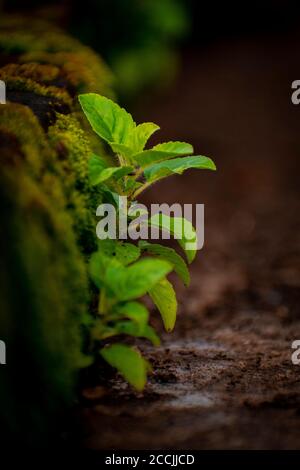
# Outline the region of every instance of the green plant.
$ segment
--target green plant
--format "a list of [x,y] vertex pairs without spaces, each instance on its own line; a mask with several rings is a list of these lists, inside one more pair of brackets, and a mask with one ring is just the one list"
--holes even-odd
[[[148,293],[160,312],[166,331],[172,331],[175,325],[177,308],[176,294],[167,276],[173,269],[187,286],[190,279],[186,262],[174,249],[158,244],[142,240],[138,244],[122,242],[119,232],[116,239],[99,240],[99,249],[90,258],[90,274],[93,282],[99,290],[98,314],[92,333],[94,339],[102,341],[115,336],[125,335],[146,338],[155,345],[159,345],[159,339],[155,331],[149,324],[149,313],[145,306],[137,300]],[[191,156],[194,147],[184,142],[166,142],[145,150],[145,146],[150,136],[160,128],[154,123],[135,124],[131,115],[108,98],[95,94],[85,94],[78,97],[83,110],[94,131],[109,145],[115,155],[115,166],[110,166],[104,158],[92,154],[89,163],[89,177],[92,185],[101,185],[106,200],[115,204],[119,219],[122,215],[118,197],[125,195],[129,204],[133,203],[144,190],[154,183],[172,174],[181,174],[189,168],[207,169],[214,170],[215,166],[212,160],[203,156]],[[99,351],[103,358],[120,372],[130,384],[138,390],[143,389],[150,366],[137,349],[123,344],[109,342]],[[196,241],[196,233],[189,221],[183,218],[157,214],[148,219],[149,225],[168,230],[174,235],[183,233],[186,238],[178,238],[179,245],[184,249],[188,263],[192,262],[196,254],[196,250],[187,250],[185,241]],[[126,226],[132,221],[127,215]]]

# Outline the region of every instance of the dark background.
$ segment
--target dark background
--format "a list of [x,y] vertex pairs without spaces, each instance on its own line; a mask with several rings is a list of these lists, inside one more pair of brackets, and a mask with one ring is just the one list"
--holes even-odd
[[[36,15],[51,20],[67,29],[82,41],[98,51],[112,67],[117,76],[116,86],[122,99],[127,102],[146,89],[153,89],[164,87],[162,82],[166,82],[166,89],[174,75],[174,70],[178,64],[173,55],[167,54],[193,48],[203,52],[214,43],[231,40],[238,43],[246,38],[260,37],[262,41],[269,37],[280,38],[298,31],[300,6],[298,2],[291,0],[284,1],[274,0],[243,2],[228,1],[224,2],[208,2],[193,0],[163,0],[159,2],[151,0],[87,0],[83,3],[70,0],[44,2],[37,0],[30,0],[25,3],[19,0],[2,0],[2,12],[21,12],[28,17],[28,24],[30,28],[30,15]],[[149,77],[138,79],[134,75],[142,74],[141,68]],[[133,59],[131,51],[136,52]],[[133,84],[127,86],[127,80]]]
[[[183,0],[179,2],[187,12],[192,23],[190,38],[194,41],[207,41],[227,37],[250,35],[258,32],[267,34],[271,32],[278,33],[289,31],[298,27],[300,6],[296,0],[273,0],[237,2],[233,1],[221,2],[205,2],[194,0]],[[117,27],[110,28],[99,18],[95,18],[94,13],[100,9],[104,12],[100,15],[105,17],[105,11],[108,11],[111,22],[121,27],[121,32],[133,35],[137,33],[130,30],[130,15],[137,17],[139,6],[148,3],[153,6],[155,2],[135,1],[126,0],[122,2],[115,0],[86,0],[83,6],[74,1],[66,0],[60,2],[52,1],[29,0],[25,3],[20,0],[2,0],[2,10],[8,12],[22,11],[27,13],[31,10],[43,9],[53,5],[55,9],[64,9],[64,17],[68,16],[76,19],[77,24],[90,20],[101,23],[103,31],[98,30],[98,38],[102,37],[110,30],[116,33],[114,37],[118,36]],[[127,17],[125,21],[124,12]],[[114,36],[110,32],[110,37]]]

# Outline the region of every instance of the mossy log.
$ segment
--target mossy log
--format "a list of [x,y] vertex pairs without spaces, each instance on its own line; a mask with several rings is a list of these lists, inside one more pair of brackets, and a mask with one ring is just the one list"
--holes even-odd
[[31,19],[29,28],[25,21],[17,17],[5,17],[0,24],[0,79],[6,82],[8,103],[0,105],[0,134],[1,156],[0,187],[1,222],[0,339],[6,342],[7,364],[0,366],[0,415],[7,437],[34,445],[45,440],[53,417],[68,404],[72,403],[78,370],[88,364],[90,359],[83,351],[83,336],[85,319],[88,313],[91,296],[86,264],[88,256],[95,248],[95,209],[101,200],[100,191],[89,187],[87,176],[87,161],[92,150],[101,151],[81,119],[76,98],[78,93],[92,91],[111,96],[111,74],[97,55],[50,24]]

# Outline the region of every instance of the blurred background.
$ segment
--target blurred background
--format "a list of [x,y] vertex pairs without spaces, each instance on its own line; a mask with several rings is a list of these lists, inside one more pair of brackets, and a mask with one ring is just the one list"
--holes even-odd
[[284,2],[278,0],[252,1],[245,4],[229,1],[224,4],[212,5],[208,2],[192,0],[87,0],[83,6],[72,0],[52,1],[29,0],[25,3],[19,0],[1,0],[2,12],[19,12],[29,18],[33,16],[51,20],[62,26],[83,42],[98,51],[112,68],[116,77],[116,88],[126,101],[135,96],[149,86],[153,89],[167,88],[180,64],[183,51],[191,48],[199,52],[207,50],[212,44],[228,40],[237,42],[248,37],[282,36],[298,29],[299,2],[291,0]]
[[[56,2],[1,0],[1,13],[16,13],[26,19],[28,31],[33,17],[50,21],[98,52],[111,68],[114,92],[117,99],[133,113],[137,121],[153,121],[161,125],[161,131],[152,139],[152,143],[170,139],[192,142],[196,154],[211,156],[219,168],[215,174],[191,171],[155,186],[144,197],[145,202],[204,203],[206,208],[205,246],[192,268],[192,284],[188,292],[179,289],[181,309],[175,337],[165,341],[179,341],[178,348],[184,350],[190,340],[201,335],[210,341],[223,341],[236,356],[233,370],[224,369],[219,391],[223,398],[234,391],[242,394],[253,379],[259,396],[254,406],[259,408],[259,413],[250,414],[242,399],[228,412],[228,400],[221,413],[209,410],[209,417],[196,402],[197,413],[191,404],[183,419],[178,408],[159,418],[162,430],[172,423],[172,445],[178,448],[244,448],[248,447],[285,448],[296,446],[299,419],[295,413],[290,419],[274,410],[264,412],[264,399],[272,403],[275,399],[270,390],[285,396],[279,407],[299,409],[297,389],[300,383],[294,368],[285,376],[288,346],[299,330],[300,271],[299,208],[299,168],[300,146],[299,129],[300,107],[291,103],[292,82],[300,78],[300,3],[292,0],[206,2],[199,0],[87,0],[82,4],[68,0]],[[82,413],[88,445],[92,447],[145,448],[157,447],[162,434],[152,432],[157,423],[154,412],[150,426],[140,431],[143,408],[137,413],[129,405],[122,422],[129,430],[125,442],[119,424],[124,408],[105,413],[96,419],[88,412]],[[256,360],[259,355],[268,356],[273,349],[278,352],[276,362],[255,379],[250,367],[245,371],[242,362]],[[169,370],[175,377],[169,383],[165,373],[165,389],[153,388],[158,397],[174,393],[174,381],[190,380],[172,362],[171,353]],[[214,387],[217,380],[213,366],[206,370],[206,383]],[[272,374],[275,367],[281,370],[282,376]],[[166,448],[171,447],[167,437],[162,441]],[[194,434],[186,431],[192,422]],[[185,395],[196,390],[185,388]],[[242,343],[249,351],[240,351]]]

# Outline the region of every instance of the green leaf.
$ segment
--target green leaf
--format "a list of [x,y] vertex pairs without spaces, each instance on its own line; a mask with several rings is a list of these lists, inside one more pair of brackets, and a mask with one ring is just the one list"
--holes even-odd
[[123,266],[125,266],[134,262],[140,257],[141,251],[139,247],[130,243],[121,242],[117,240],[107,239],[103,240],[99,240],[98,243],[99,251],[108,257],[111,258],[115,257]]
[[165,328],[167,332],[171,332],[174,328],[176,320],[177,308],[177,304],[176,295],[172,285],[166,278],[162,279],[162,280],[149,290],[149,294],[154,303],[160,312],[163,322]]
[[162,143],[155,146],[152,149],[146,150],[135,155],[132,158],[138,165],[144,168],[151,164],[155,162],[159,162],[176,157],[191,154],[193,153],[193,148],[190,144],[183,142],[176,141],[178,142],[169,141],[171,142]]
[[117,180],[126,175],[130,173],[134,170],[133,167],[128,166],[116,167],[109,167],[105,159],[94,154],[93,153],[88,163],[88,170],[90,182],[92,186],[102,183],[107,180],[113,177],[116,181]]
[[158,346],[160,344],[160,340],[155,331],[149,324],[144,325],[140,325],[133,321],[123,321],[117,323],[114,327],[116,334],[123,334],[136,337],[145,338],[151,341],[154,346]]
[[97,287],[100,288],[103,286],[104,279],[107,266],[110,261],[110,259],[102,253],[98,251],[98,252],[93,253],[90,259],[89,264],[89,273],[92,280]]
[[103,287],[105,279],[105,274],[108,267],[112,262],[120,268],[136,261],[140,256],[141,252],[139,247],[129,243],[125,243],[109,239],[104,240],[99,240],[98,243],[99,250],[91,255],[89,266],[89,273],[92,280],[98,288]]
[[105,185],[101,186],[101,187],[103,195],[103,202],[112,204],[114,206],[118,209],[119,207],[119,194],[111,190]]
[[128,160],[134,154],[134,150],[129,146],[124,144],[114,143],[116,142],[110,142],[109,144],[113,151],[114,152],[119,155],[121,155],[127,158]]
[[108,167],[108,165],[104,158],[101,157],[95,154],[92,154],[88,162],[88,172],[90,181],[92,185],[98,184],[97,180],[99,176],[104,169]]
[[143,326],[147,324],[149,317],[149,313],[147,309],[144,305],[139,302],[133,301],[118,305],[115,307],[117,315],[120,317],[123,317],[128,318],[132,320],[141,326]]
[[154,346],[159,346],[161,342],[160,339],[153,328],[149,325],[145,325],[144,329],[143,336],[144,337],[150,341],[151,341]]
[[[148,339],[154,346],[158,346],[160,344],[160,340],[154,329],[150,325],[146,324],[139,324],[136,322],[131,320],[123,321],[118,320],[114,325],[108,326],[104,324],[100,321],[97,321],[93,328],[91,333],[94,340],[102,340],[110,338],[114,336],[124,335],[142,338]],[[113,317],[112,315],[111,321],[113,321]]]
[[113,292],[116,298],[120,301],[132,300],[142,296],[152,287],[172,270],[172,265],[166,261],[155,259],[144,259],[136,262],[128,267],[124,267],[114,259],[107,268],[105,278],[105,283]]
[[118,333],[114,327],[115,326],[108,326],[103,323],[103,322],[99,320],[95,322],[94,326],[91,330],[91,336],[93,340],[102,340],[110,338],[114,336],[118,335]]
[[133,171],[133,167],[127,166],[123,166],[121,167],[111,167],[103,169],[98,175],[97,177],[95,176],[91,182],[92,185],[96,185],[103,182],[108,180],[108,179],[112,178],[115,180],[117,180],[130,173]]
[[147,376],[147,372],[151,366],[142,356],[139,351],[128,346],[117,343],[103,348],[100,352],[101,356],[113,367],[117,369],[122,376],[138,391],[142,391],[146,383]]
[[150,137],[160,127],[153,123],[143,123],[133,127],[126,137],[126,144],[122,144],[115,142],[109,142],[109,144],[115,153],[121,155],[130,160],[133,155],[143,150],[146,143]]
[[177,274],[182,280],[185,285],[188,286],[190,282],[190,276],[187,265],[180,255],[173,249],[159,244],[153,244],[143,240],[139,242],[139,247],[146,252],[162,258],[170,262],[174,267],[174,269]]
[[214,162],[210,158],[202,156],[192,156],[190,157],[186,157],[178,158],[167,161],[162,162],[152,165],[145,169],[144,174],[148,182],[152,182],[157,181],[168,176],[172,174],[182,174],[185,170],[193,168],[196,169],[204,169],[215,170],[216,168]]
[[183,250],[184,250],[189,263],[193,261],[195,257],[197,252],[196,248],[191,249],[190,245],[192,244],[197,245],[197,234],[190,221],[182,217],[171,217],[165,214],[157,213],[152,216],[148,221],[149,225],[159,228],[172,234],[175,238]]
[[126,144],[128,135],[133,128],[136,127],[131,115],[118,105],[111,100],[98,94],[92,93],[84,94],[79,96],[79,101],[84,112],[94,131],[104,140],[109,143]]
[[131,131],[128,138],[129,144],[134,153],[140,152],[143,150],[148,140],[154,132],[155,132],[161,128],[157,125],[151,122],[146,122],[148,123],[143,123],[136,126],[136,128]]

